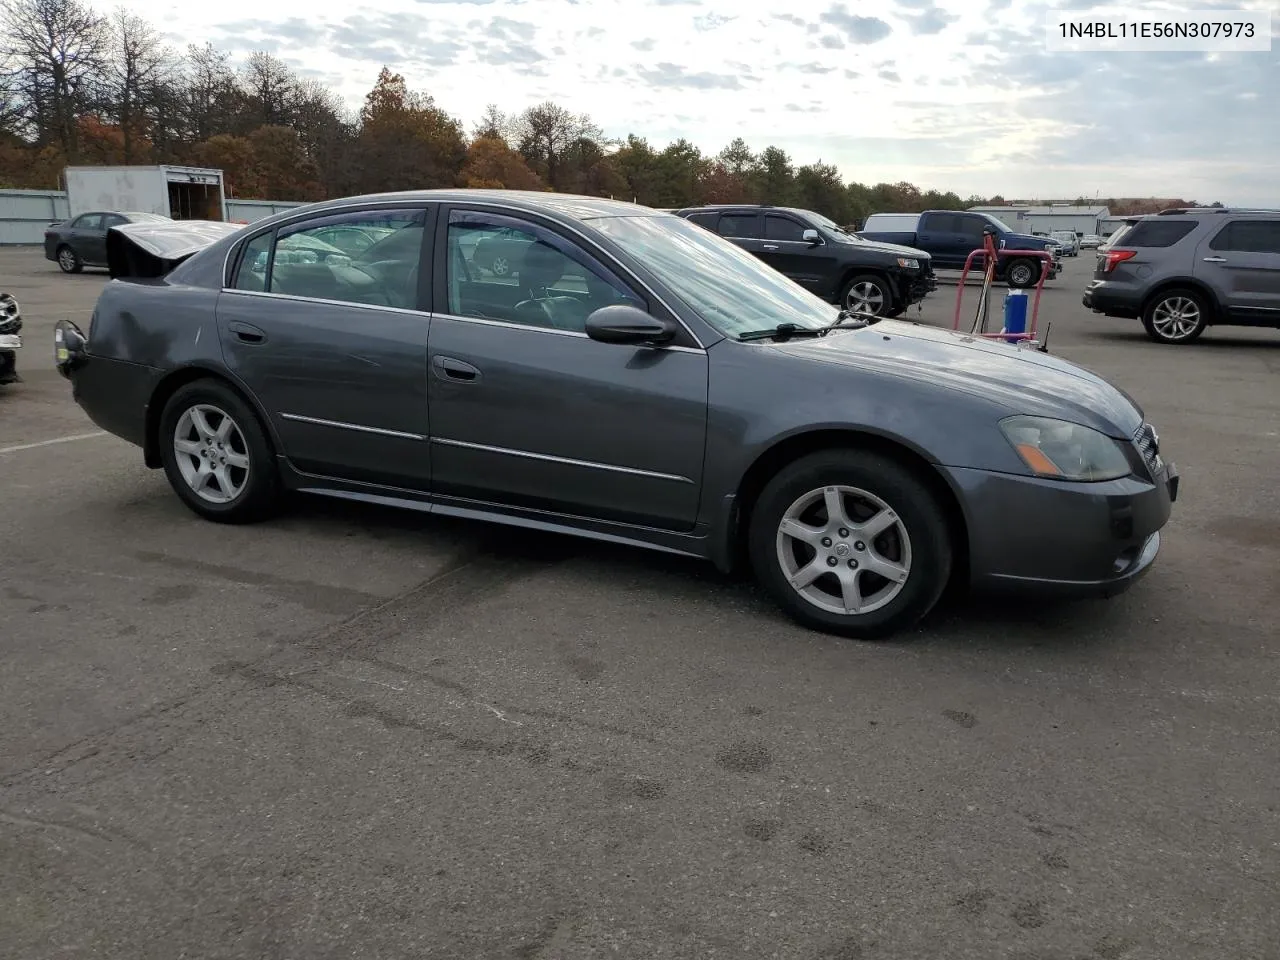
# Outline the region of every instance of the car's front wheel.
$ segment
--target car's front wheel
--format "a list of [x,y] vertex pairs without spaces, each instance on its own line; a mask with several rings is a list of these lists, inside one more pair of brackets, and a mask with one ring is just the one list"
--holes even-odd
[[280,479],[268,439],[254,411],[232,389],[215,380],[199,380],[179,388],[168,401],[161,417],[159,441],[164,469],[171,486],[188,507],[206,519],[227,523],[244,523],[263,519],[275,510],[280,500]]
[[1185,344],[1198,339],[1208,325],[1208,307],[1203,296],[1190,289],[1175,289],[1161,293],[1149,303],[1143,315],[1143,323],[1148,336],[1157,342],[1168,344]]
[[915,624],[933,608],[943,593],[951,572],[952,549],[945,515],[935,496],[915,473],[889,457],[851,449],[836,449],[811,454],[783,468],[763,489],[753,510],[749,531],[749,553],[757,577],[783,609],[806,626],[864,640],[885,637]]
[[83,268],[83,264],[80,257],[76,253],[69,245],[64,244],[57,249],[56,254],[57,263],[62,271],[69,274],[82,272]]
[[1037,265],[1034,261],[1026,259],[1018,259],[1009,264],[1006,271],[1006,276],[1009,286],[1015,288],[1028,288],[1034,286],[1039,278],[1039,272],[1045,268]]
[[842,307],[854,313],[876,316],[884,316],[893,306],[893,295],[885,280],[874,275],[867,274],[853,276],[845,285],[840,294],[840,302]]

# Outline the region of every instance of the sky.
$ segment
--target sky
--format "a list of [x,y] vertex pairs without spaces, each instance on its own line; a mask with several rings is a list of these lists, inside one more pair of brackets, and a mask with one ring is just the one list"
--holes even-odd
[[[1280,41],[1268,53],[1047,52],[1046,25],[1051,9],[1106,10],[1118,4],[1070,0],[812,0],[800,5],[771,0],[383,0],[320,5],[312,0],[222,0],[212,5],[179,5],[167,0],[124,0],[127,8],[151,21],[179,47],[207,40],[239,57],[261,48],[336,89],[356,108],[385,64],[472,129],[489,102],[509,113],[548,99],[592,118],[611,137],[635,133],[660,146],[681,136],[712,153],[740,135],[754,149],[779,145],[799,164],[820,160],[835,165],[846,179],[867,183],[903,181],[968,195],[1049,198],[1151,196],[1280,207],[1276,157],[1280,151]],[[1132,17],[1160,9],[1272,11],[1274,30],[1280,30],[1280,0],[1129,0],[1122,9]]]

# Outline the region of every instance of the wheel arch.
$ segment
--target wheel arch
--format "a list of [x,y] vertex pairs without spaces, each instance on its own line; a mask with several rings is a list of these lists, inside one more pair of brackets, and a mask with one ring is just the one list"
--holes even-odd
[[144,462],[148,468],[157,469],[163,465],[160,452],[159,439],[160,422],[169,399],[182,387],[199,380],[215,380],[231,390],[257,415],[274,455],[281,449],[270,420],[261,406],[249,391],[223,371],[208,366],[194,364],[175,369],[164,376],[156,385],[146,406],[144,441]]
[[1215,324],[1222,312],[1222,305],[1211,286],[1200,280],[1193,278],[1178,278],[1163,281],[1151,289],[1141,301],[1140,316],[1145,318],[1148,311],[1159,297],[1175,289],[1188,289],[1199,294],[1205,298],[1210,314],[1206,319],[1206,326]]
[[910,470],[922,480],[937,499],[946,517],[953,548],[952,583],[966,583],[969,575],[969,524],[956,491],[927,455],[902,440],[870,431],[851,428],[821,428],[790,435],[780,439],[757,456],[744,473],[735,492],[733,517],[727,534],[730,557],[735,566],[746,558],[748,526],[759,497],[769,480],[787,465],[803,457],[823,450],[854,449],[876,453],[891,459]]

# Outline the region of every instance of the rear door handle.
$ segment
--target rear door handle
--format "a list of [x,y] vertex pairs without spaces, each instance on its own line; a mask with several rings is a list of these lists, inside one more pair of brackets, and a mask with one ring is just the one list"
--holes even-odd
[[773,244],[764,244],[763,247],[764,250],[773,251],[778,249],[777,245]]
[[1223,263],[1227,262],[1226,258],[1214,256],[1210,257],[1203,258],[1205,263]]
[[252,325],[237,321],[227,324],[229,328],[241,342],[252,344],[260,344],[266,341],[266,335],[264,331]]
[[433,369],[438,377],[445,380],[457,382],[474,382],[480,379],[481,375],[479,369],[468,363],[447,356],[437,355],[432,360]]

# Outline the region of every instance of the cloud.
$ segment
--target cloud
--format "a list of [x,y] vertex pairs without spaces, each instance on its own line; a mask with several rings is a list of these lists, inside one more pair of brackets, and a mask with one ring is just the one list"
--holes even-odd
[[827,34],[822,37],[819,44],[824,48],[837,50],[845,48],[846,44],[841,38],[833,34]]
[[891,36],[892,28],[889,24],[877,17],[867,17],[851,14],[843,3],[837,3],[820,15],[819,20],[841,30],[857,44],[873,44]]
[[678,89],[719,90],[738,90],[743,89],[742,77],[732,74],[718,74],[702,71],[689,71],[684,67],[671,62],[661,62],[652,67],[639,67],[636,73],[651,86]]
[[883,69],[878,72],[878,76],[883,79],[892,83],[900,83],[902,78],[896,70]]
[[836,67],[817,62],[812,62],[799,65],[796,69],[802,73],[814,75],[824,75],[835,71]]
[[712,30],[725,25],[737,19],[736,17],[719,14],[714,12],[694,18],[694,28],[703,32]]
[[779,21],[789,23],[795,26],[802,27],[806,26],[807,21],[793,14],[787,13],[773,14],[773,19]]
[[932,0],[897,0],[898,5],[909,9],[921,11],[917,13],[903,13],[899,15],[907,21],[912,34],[925,36],[940,34],[952,24],[960,20],[959,14],[951,13],[939,6]]
[[648,38],[642,40],[632,41],[630,45],[638,51],[647,52],[652,51],[656,45],[656,41],[652,38]]

